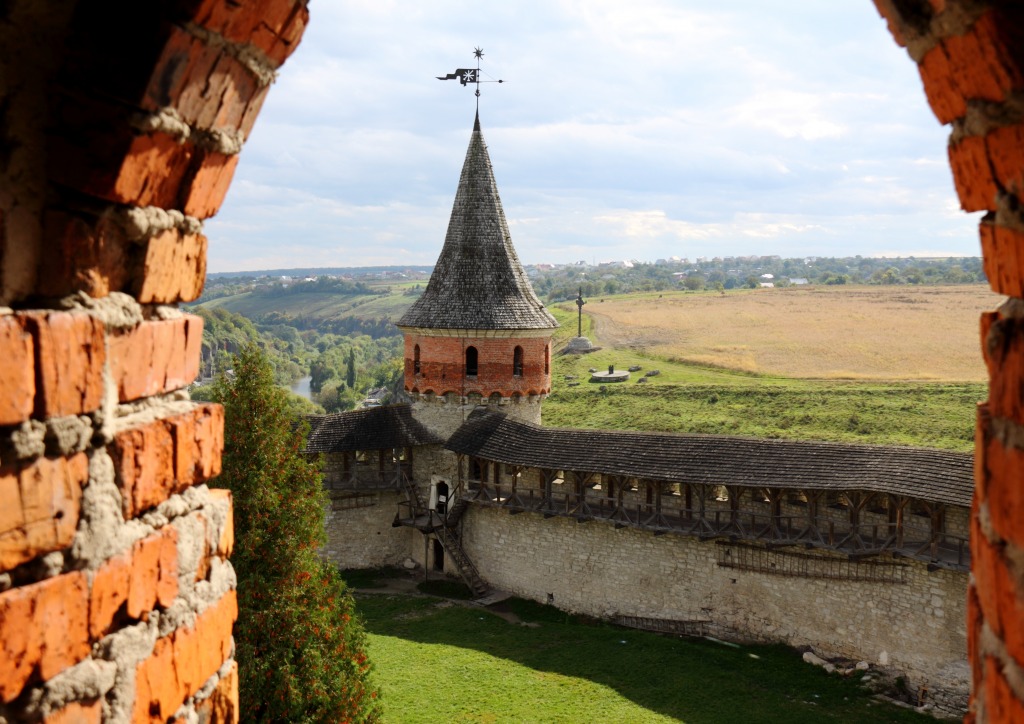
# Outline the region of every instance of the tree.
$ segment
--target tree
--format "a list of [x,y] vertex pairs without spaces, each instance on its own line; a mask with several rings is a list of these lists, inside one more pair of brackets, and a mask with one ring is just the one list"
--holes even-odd
[[377,695],[368,681],[370,667],[365,654],[365,635],[353,612],[354,604],[335,568],[321,559],[316,551],[324,542],[323,512],[325,501],[318,465],[301,453],[305,433],[286,412],[283,389],[277,388],[269,361],[255,345],[249,345],[234,359],[234,379],[220,377],[215,386],[215,397],[225,408],[225,444],[222,473],[214,484],[232,490],[235,504],[236,548],[232,559],[238,578],[239,617],[235,629],[236,657],[239,663],[241,716],[244,721],[273,722],[377,721],[380,717]]
[[350,348],[347,361],[346,378],[346,383],[349,389],[354,389],[356,380],[355,359],[355,355],[354,348]]
[[321,357],[314,361],[310,367],[310,391],[315,394],[320,392],[326,382],[334,376],[334,371],[325,360],[323,354]]
[[684,281],[684,285],[687,290],[695,291],[702,290],[705,285],[705,281],[702,275],[695,273],[687,276]]

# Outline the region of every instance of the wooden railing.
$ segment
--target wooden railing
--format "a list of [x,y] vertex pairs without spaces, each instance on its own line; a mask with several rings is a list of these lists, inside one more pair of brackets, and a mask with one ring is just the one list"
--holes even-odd
[[761,542],[771,545],[792,545],[826,549],[854,556],[867,556],[885,553],[926,561],[937,566],[969,571],[970,553],[967,538],[940,530],[927,531],[921,527],[905,527],[898,522],[853,524],[822,515],[788,515],[697,506],[686,507],[679,496],[663,496],[649,503],[635,500],[625,501],[587,492],[552,490],[548,492],[532,487],[527,488],[470,480],[463,495],[470,503],[503,508],[512,512],[536,512],[548,517],[556,516],[572,518],[578,521],[610,521],[617,527],[629,527],[651,531],[657,534],[674,533],[706,539],[721,538]]

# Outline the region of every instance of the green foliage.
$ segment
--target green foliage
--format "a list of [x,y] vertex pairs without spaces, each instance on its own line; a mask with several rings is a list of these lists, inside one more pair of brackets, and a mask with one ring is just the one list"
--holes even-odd
[[351,389],[355,388],[356,371],[355,370],[355,361],[354,350],[350,349],[346,364],[346,376],[345,378],[347,386]]
[[324,359],[319,358],[311,364],[310,371],[311,378],[310,385],[311,392],[315,394],[321,391],[325,382],[335,376],[335,372]]
[[679,385],[654,382],[641,386],[607,386],[603,393],[596,384],[557,390],[544,402],[544,423],[553,426],[695,433],[929,447],[967,452],[973,450],[974,410],[977,401],[984,398],[985,389],[983,384],[879,383],[846,383],[794,380],[784,384],[743,385],[703,384]]
[[317,461],[305,458],[300,451],[305,432],[286,411],[286,392],[275,385],[269,361],[255,346],[247,346],[234,358],[234,379],[221,376],[215,386],[215,398],[225,407],[225,444],[222,475],[214,482],[234,492],[236,545],[233,561],[238,577],[239,617],[235,631],[243,720],[265,722],[376,721],[379,715],[376,693],[368,680],[370,667],[364,652],[365,634],[353,614],[353,602],[336,570],[316,554],[324,539],[323,510],[325,501]]
[[781,646],[726,647],[710,641],[665,637],[592,622],[585,624],[549,607],[510,600],[507,607],[535,626],[519,626],[482,609],[459,606],[440,607],[430,598],[367,594],[359,597],[359,607],[366,618],[376,675],[385,693],[384,714],[390,721],[447,722],[684,722],[809,724],[823,722],[870,724],[935,721],[926,716],[878,702],[853,678],[845,679],[804,663],[797,652]]

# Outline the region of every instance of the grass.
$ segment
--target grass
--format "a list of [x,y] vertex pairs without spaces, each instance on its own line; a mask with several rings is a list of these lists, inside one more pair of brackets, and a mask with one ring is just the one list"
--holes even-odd
[[392,567],[383,567],[368,569],[348,569],[341,572],[342,577],[350,589],[369,589],[386,587],[388,579],[400,578],[407,576],[407,572],[401,569]]
[[450,599],[467,600],[474,598],[472,590],[462,582],[445,579],[435,579],[421,582],[416,586],[417,590],[426,594]]
[[975,403],[985,397],[985,385],[975,384],[944,385],[859,383],[833,384],[806,382],[802,384],[751,386],[649,384],[645,387],[608,385],[605,392],[588,383],[572,389],[558,389],[544,402],[544,425],[598,429],[618,429],[731,435],[930,447],[965,452],[973,450]]
[[509,601],[509,608],[530,626],[513,624],[486,610],[423,598],[370,594],[357,598],[369,635],[369,654],[375,665],[375,678],[380,687],[387,722],[591,722],[595,721],[720,723],[927,722],[929,718],[877,702],[853,679],[844,679],[803,663],[797,652],[780,646],[728,647],[708,641],[675,639],[599,624],[579,622],[559,611],[527,602]]

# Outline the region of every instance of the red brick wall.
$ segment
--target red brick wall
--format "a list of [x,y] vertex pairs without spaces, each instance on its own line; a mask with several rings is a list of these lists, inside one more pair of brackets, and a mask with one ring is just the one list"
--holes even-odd
[[[509,338],[464,338],[427,336],[409,333],[405,335],[405,389],[410,392],[442,395],[450,392],[462,395],[477,393],[486,398],[495,392],[508,399],[517,394],[523,396],[549,394],[551,386],[550,359],[550,337]],[[465,376],[465,350],[472,345],[478,351],[478,372],[476,376]],[[517,346],[523,349],[523,362],[522,375],[513,375],[514,351]],[[420,374],[415,373],[415,347],[420,347]]]
[[874,0],[894,36],[918,64],[927,99],[940,123],[953,124],[948,152],[953,178],[964,211],[987,211],[980,223],[980,238],[986,272],[993,290],[1010,298],[999,310],[981,315],[981,345],[990,375],[989,401],[979,405],[976,436],[976,486],[972,517],[972,580],[968,596],[968,640],[973,676],[969,722],[1024,722],[1024,494],[1024,216],[1024,60],[1024,8],[1019,3],[964,0]]
[[237,673],[230,631],[238,612],[229,557],[233,543],[230,495],[204,485],[220,471],[224,413],[218,405],[192,403],[185,389],[198,373],[203,321],[177,308],[202,293],[207,243],[201,223],[217,211],[275,70],[297,44],[309,16],[303,0],[173,0],[163,3],[12,0],[0,13],[0,291],[0,720],[61,722],[136,721],[237,721]]

